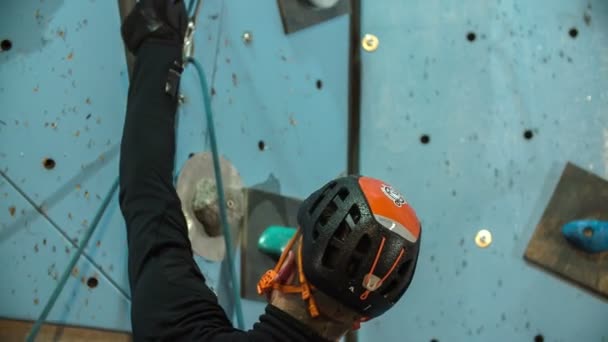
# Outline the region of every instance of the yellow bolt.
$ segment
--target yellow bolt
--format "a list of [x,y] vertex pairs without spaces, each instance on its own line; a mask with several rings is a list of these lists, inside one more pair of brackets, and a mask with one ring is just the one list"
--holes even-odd
[[479,230],[475,237],[475,242],[477,246],[481,248],[485,248],[489,246],[492,242],[492,235],[490,231],[485,229],[481,229],[483,230]]
[[372,52],[376,50],[377,49],[379,44],[379,40],[378,37],[372,34],[365,34],[363,38],[361,43],[364,50],[368,52]]

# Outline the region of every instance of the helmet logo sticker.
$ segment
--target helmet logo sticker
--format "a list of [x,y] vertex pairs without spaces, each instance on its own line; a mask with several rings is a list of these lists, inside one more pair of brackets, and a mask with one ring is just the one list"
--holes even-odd
[[407,204],[407,203],[402,195],[397,191],[390,186],[385,184],[381,184],[381,189],[385,195],[391,199],[397,207],[401,207],[402,205]]
[[420,223],[413,208],[411,208],[408,202],[399,190],[385,182],[377,179],[365,177],[359,178],[359,185],[378,224],[414,243],[418,241],[420,233]]

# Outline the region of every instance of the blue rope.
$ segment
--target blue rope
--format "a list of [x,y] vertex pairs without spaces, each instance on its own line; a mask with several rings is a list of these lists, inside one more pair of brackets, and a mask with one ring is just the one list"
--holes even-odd
[[205,110],[207,119],[207,123],[212,152],[215,176],[217,187],[220,214],[220,218],[223,230],[226,249],[226,254],[232,286],[231,286],[235,303],[238,328],[244,329],[244,322],[241,303],[239,285],[237,281],[235,267],[232,252],[233,250],[231,233],[227,217],[226,203],[220,166],[219,156],[214,126],[211,104],[210,94],[205,75],[202,65],[194,58],[188,59],[197,70],[202,90]]
[[66,283],[71,273],[79,258],[88,244],[91,237],[100,221],[118,186],[119,180],[117,176],[110,190],[103,201],[101,206],[97,211],[93,219],[90,227],[76,252],[70,261],[43,310],[27,336],[26,341],[30,342],[34,341],[42,325],[46,320],[47,317],[54,305]]
[[191,17],[194,14],[192,13],[195,7],[195,2],[198,0],[189,0],[188,6],[187,7],[187,11]]

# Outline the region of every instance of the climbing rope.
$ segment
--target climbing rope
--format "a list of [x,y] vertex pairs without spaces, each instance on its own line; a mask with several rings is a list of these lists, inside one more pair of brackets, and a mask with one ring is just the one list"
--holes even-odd
[[189,61],[194,66],[197,71],[203,95],[204,108],[206,113],[207,123],[213,159],[214,172],[216,181],[220,215],[220,219],[224,236],[227,262],[229,267],[232,294],[234,298],[237,324],[240,329],[244,329],[244,322],[242,310],[242,305],[240,295],[239,284],[237,280],[236,272],[234,263],[231,231],[227,217],[227,212],[225,195],[220,167],[220,163],[212,112],[210,95],[203,67],[196,59],[190,57]]

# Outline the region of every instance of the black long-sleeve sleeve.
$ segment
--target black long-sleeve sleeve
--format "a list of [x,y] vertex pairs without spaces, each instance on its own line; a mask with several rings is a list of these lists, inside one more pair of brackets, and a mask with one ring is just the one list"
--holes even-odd
[[204,278],[194,260],[180,201],[172,182],[175,148],[175,120],[177,100],[165,94],[164,87],[170,67],[180,56],[180,46],[159,42],[146,42],[139,49],[130,86],[121,148],[120,167],[120,207],[126,222],[129,253],[128,258],[129,279],[132,296],[131,316],[134,340],[154,340],[177,341],[187,340],[208,341],[295,341],[316,341],[322,339],[292,317],[269,304],[254,329],[247,332],[234,329],[220,306],[214,293],[206,286]]

